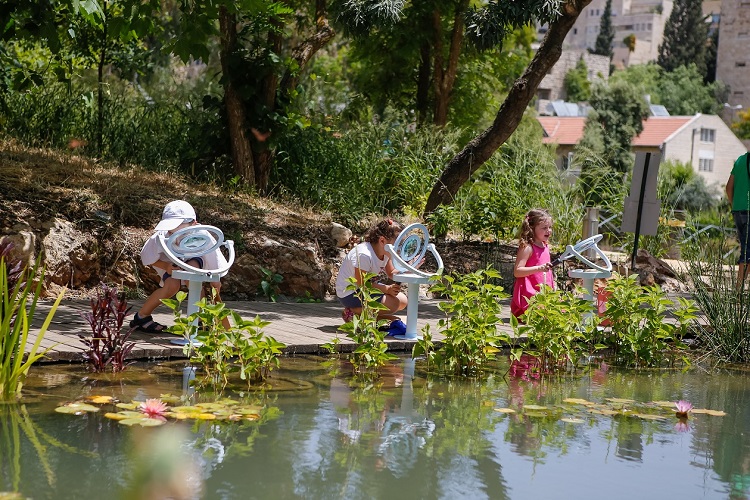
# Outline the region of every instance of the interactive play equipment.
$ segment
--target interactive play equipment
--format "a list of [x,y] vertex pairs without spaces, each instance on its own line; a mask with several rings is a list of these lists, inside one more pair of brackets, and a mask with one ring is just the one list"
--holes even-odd
[[[428,283],[431,277],[441,274],[443,270],[443,262],[439,254],[436,250],[434,244],[430,243],[427,229],[424,225],[416,223],[405,227],[392,246],[386,243],[385,248],[390,255],[396,271],[393,277],[394,281],[408,284],[407,300],[408,298],[407,312],[406,331],[404,335],[394,336],[401,340],[413,340],[417,338],[417,325],[419,294],[419,285]],[[428,251],[432,254],[437,263],[437,272],[426,272],[418,269]]]
[[[235,259],[234,244],[233,240],[224,240],[223,232],[214,226],[204,225],[195,225],[180,229],[168,237],[159,234],[158,240],[165,254],[173,263],[182,269],[171,272],[174,278],[188,281],[188,303],[187,314],[190,315],[198,311],[197,303],[200,301],[203,282],[216,282],[227,274]],[[203,269],[189,265],[185,261],[211,253],[222,247],[226,247],[228,256],[226,264],[218,269]],[[176,339],[171,341],[173,344],[184,345],[191,341],[184,339]]]
[[[585,298],[595,303],[596,299],[593,290],[594,284],[594,280],[598,278],[608,278],[611,276],[612,264],[606,255],[598,248],[597,243],[602,239],[603,235],[599,234],[580,241],[573,246],[569,245],[561,255],[550,263],[555,266],[566,260],[574,257],[591,269],[573,269],[568,272],[569,277],[582,279],[586,294]],[[588,250],[592,250],[604,263],[603,267],[597,264],[582,254]]]

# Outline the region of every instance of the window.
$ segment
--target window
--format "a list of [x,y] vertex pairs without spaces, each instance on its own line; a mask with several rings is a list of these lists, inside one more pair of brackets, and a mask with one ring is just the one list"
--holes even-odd
[[735,67],[744,67],[746,66],[746,62],[742,61],[737,61],[739,62],[735,62]]
[[647,26],[648,31],[651,31],[652,29],[652,23],[648,23]]
[[745,39],[750,38],[749,34],[746,30],[745,32],[738,32],[737,38],[740,39]]
[[704,158],[700,158],[699,161],[699,171],[702,172],[713,172],[713,159]]
[[715,129],[708,129],[702,128],[700,138],[701,142],[706,142],[711,143],[715,142]]
[[576,28],[573,29],[573,34],[576,35],[578,31],[578,29]]
[[549,89],[538,89],[537,94],[538,98],[540,99],[549,100],[551,95],[551,90]]

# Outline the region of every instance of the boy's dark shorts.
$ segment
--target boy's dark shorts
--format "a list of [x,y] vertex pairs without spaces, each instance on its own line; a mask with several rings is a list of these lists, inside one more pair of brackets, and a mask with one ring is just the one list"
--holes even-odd
[[[185,262],[189,263],[192,261],[196,262],[192,264],[190,264],[194,266],[192,267],[197,267],[203,269],[204,263],[202,258],[200,257],[194,257]],[[162,277],[162,281],[166,281],[167,279],[172,277],[171,274],[165,272]]]
[[740,254],[738,260],[740,264],[748,262],[747,248],[748,246],[748,222],[750,218],[750,212],[746,211],[733,211],[732,213],[737,231],[740,248]]

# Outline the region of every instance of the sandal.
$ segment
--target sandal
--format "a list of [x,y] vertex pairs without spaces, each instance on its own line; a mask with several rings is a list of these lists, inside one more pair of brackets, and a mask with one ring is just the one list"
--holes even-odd
[[166,332],[167,326],[161,324],[153,320],[152,316],[150,315],[142,318],[138,316],[138,313],[136,313],[133,320],[130,323],[130,328],[147,333],[152,333],[150,334]]

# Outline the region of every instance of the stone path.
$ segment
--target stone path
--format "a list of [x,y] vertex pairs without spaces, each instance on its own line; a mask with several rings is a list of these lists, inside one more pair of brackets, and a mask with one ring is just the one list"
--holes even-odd
[[[264,333],[287,345],[286,354],[324,352],[321,345],[337,337],[337,329],[341,324],[341,307],[335,300],[316,303],[280,303],[245,301],[228,301],[227,306],[248,320],[258,316],[272,323],[264,329]],[[55,315],[50,327],[44,336],[41,347],[51,347],[45,361],[59,361],[82,362],[81,354],[84,347],[77,334],[89,334],[89,326],[80,313],[90,311],[89,301],[85,300],[64,300]],[[169,343],[173,339],[181,338],[171,334],[149,334],[134,331],[130,339],[137,343],[130,357],[136,359],[179,358],[184,356],[182,347]],[[437,322],[445,315],[437,308],[438,300],[420,299],[418,331],[426,324],[430,324],[434,340],[441,340],[442,336],[437,333]],[[32,326],[32,337],[27,345],[32,345],[52,303],[47,301],[39,303]],[[414,341],[401,341],[388,338],[389,351],[411,351]],[[171,311],[162,305],[153,315],[158,322],[169,325],[173,323]],[[338,332],[341,351],[351,350],[354,345],[342,332]],[[132,311],[137,310],[143,301],[128,301],[133,307]],[[499,328],[510,331],[510,326],[506,323]],[[509,307],[502,308],[507,312]]]

